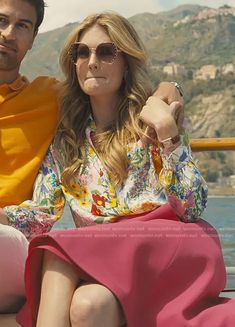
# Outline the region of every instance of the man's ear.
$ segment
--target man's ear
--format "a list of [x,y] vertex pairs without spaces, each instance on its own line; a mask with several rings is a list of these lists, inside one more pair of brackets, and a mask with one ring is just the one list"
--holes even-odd
[[38,33],[38,29],[35,29],[32,40],[31,45],[29,48],[29,50],[32,48],[34,41]]
[[38,28],[35,28],[34,33],[34,40],[37,35],[38,33]]

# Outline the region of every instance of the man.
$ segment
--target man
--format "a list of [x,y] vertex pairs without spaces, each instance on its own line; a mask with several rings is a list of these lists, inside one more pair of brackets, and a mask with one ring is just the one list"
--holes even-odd
[[[31,48],[44,14],[44,0],[0,0],[0,141],[0,208],[12,204],[18,204],[31,197],[33,184],[41,162],[52,139],[57,121],[57,110],[56,87],[57,83],[55,79],[41,77],[30,83],[26,78],[19,75],[20,64],[27,52]],[[24,294],[24,284],[23,280],[24,270],[24,264],[27,253],[28,242],[22,233],[9,226],[7,218],[2,213],[0,220],[0,313],[15,312],[20,307]]]
[[[32,196],[33,184],[40,165],[51,141],[56,128],[58,116],[57,96],[59,83],[55,79],[47,77],[40,77],[30,83],[25,77],[19,75],[20,65],[28,50],[31,49],[44,15],[44,0],[0,0],[0,141],[0,264],[0,313],[9,313],[16,312],[20,307],[24,298],[24,285],[23,278],[25,261],[27,254],[28,242],[24,234],[27,236],[26,230],[33,227],[32,222],[26,226],[19,223],[13,227],[9,218],[3,212],[1,208],[11,205],[18,205]],[[172,83],[162,83],[156,94],[169,103],[180,98],[178,91]],[[1,316],[0,321],[0,326],[16,326],[9,316]],[[43,232],[39,228],[38,233]]]

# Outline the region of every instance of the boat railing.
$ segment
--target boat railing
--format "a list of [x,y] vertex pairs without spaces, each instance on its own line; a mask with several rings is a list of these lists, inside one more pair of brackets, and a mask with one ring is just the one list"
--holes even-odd
[[[224,151],[235,150],[235,137],[230,137],[226,138],[209,138],[191,139],[190,141],[190,145],[192,149],[192,151],[196,152],[207,151]],[[226,270],[227,276],[230,275],[235,276],[235,266],[231,267],[226,267]],[[235,292],[235,285],[234,288],[224,289],[223,293],[224,292]]]
[[231,150],[235,150],[235,137],[227,138],[209,138],[191,139],[190,141],[190,145],[192,149],[194,152],[205,151],[222,151],[222,150],[226,151]]

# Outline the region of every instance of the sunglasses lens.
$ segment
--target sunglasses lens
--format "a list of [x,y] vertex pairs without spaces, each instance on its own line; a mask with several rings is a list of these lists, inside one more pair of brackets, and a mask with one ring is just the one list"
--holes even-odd
[[102,43],[98,45],[96,49],[94,48],[90,48],[85,44],[77,42],[72,45],[70,50],[69,52],[71,56],[74,63],[77,63],[78,60],[87,60],[90,56],[90,54],[94,52],[99,60],[102,62],[107,63],[111,63],[115,60],[118,51],[116,47],[113,43]]
[[89,57],[90,53],[89,47],[87,45],[83,44],[78,44],[77,47],[77,59],[87,59]]
[[107,63],[112,62],[115,58],[117,54],[117,50],[114,44],[110,43],[104,43],[106,44],[101,44],[97,47],[96,52],[96,54],[100,61],[107,62]]

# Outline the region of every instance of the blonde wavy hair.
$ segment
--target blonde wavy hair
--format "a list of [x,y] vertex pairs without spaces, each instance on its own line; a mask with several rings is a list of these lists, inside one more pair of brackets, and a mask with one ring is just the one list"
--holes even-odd
[[72,61],[68,53],[71,46],[74,42],[78,41],[83,32],[94,25],[99,25],[104,28],[113,43],[122,51],[127,68],[120,91],[121,95],[121,100],[118,107],[118,118],[108,126],[106,130],[96,134],[94,140],[96,151],[107,170],[115,186],[120,186],[127,176],[128,159],[127,156],[127,147],[128,143],[138,140],[145,127],[138,118],[138,114],[145,103],[147,98],[152,92],[151,84],[148,76],[146,54],[143,44],[131,24],[123,17],[115,13],[109,12],[104,12],[88,16],[83,20],[75,30],[70,35],[61,53],[60,62],[62,70],[65,75],[65,80],[63,84],[60,101],[61,105],[61,118],[55,144],[63,154],[65,167],[62,177],[63,184],[69,189],[75,173],[78,171],[82,164],[86,164],[86,137],[85,133],[91,113],[91,108],[89,104],[89,98],[81,89],[78,82],[76,72],[76,67]]

